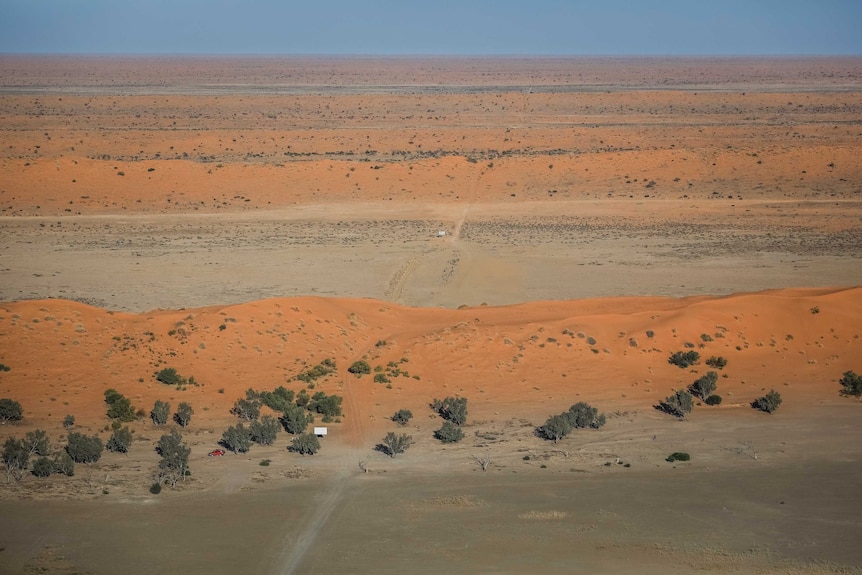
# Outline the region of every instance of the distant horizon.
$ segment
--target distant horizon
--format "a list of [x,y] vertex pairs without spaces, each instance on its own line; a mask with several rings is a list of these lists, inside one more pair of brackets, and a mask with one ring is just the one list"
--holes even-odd
[[395,0],[319,0],[313,3],[297,0],[139,0],[130,3],[107,0],[0,0],[0,54],[142,55],[342,56],[534,56],[539,57],[692,56],[862,56],[862,2],[853,0],[725,0],[716,4],[683,0],[534,0],[528,4],[521,0],[436,0],[433,4]]
[[180,52],[176,53],[162,52],[143,53],[77,52],[0,52],[0,57],[47,57],[70,58],[83,57],[126,58],[130,59],[147,58],[249,58],[275,59],[279,58],[362,59],[432,59],[450,60],[467,59],[487,60],[502,59],[530,59],[541,60],[590,59],[594,60],[605,59],[655,60],[672,59],[683,60],[687,59],[696,60],[724,59],[729,60],[810,59],[862,59],[862,54],[792,54],[788,53],[766,54],[516,54],[478,54],[392,53],[383,54],[323,53],[211,53]]

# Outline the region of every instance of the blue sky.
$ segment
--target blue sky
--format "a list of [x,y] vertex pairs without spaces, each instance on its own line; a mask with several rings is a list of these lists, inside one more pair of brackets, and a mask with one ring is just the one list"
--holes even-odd
[[324,0],[303,2],[287,0],[0,0],[0,52],[31,53],[209,54],[387,54],[487,55],[506,54],[543,55],[681,55],[862,54],[862,0],[567,0],[422,0]]

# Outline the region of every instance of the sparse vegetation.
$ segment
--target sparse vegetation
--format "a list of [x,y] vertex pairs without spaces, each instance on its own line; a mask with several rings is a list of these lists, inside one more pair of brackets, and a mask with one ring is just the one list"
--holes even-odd
[[858,375],[852,371],[846,371],[843,376],[839,381],[842,387],[841,393],[842,395],[859,397],[862,396],[862,376]]
[[167,385],[182,385],[186,383],[186,379],[179,374],[175,368],[166,367],[157,372],[155,375],[156,380]]
[[157,399],[150,413],[150,417],[154,424],[158,426],[165,425],[169,419],[170,413],[170,404]]
[[462,397],[454,396],[456,397],[447,397],[442,400],[434,399],[431,406],[439,415],[448,421],[458,426],[462,425],[466,422],[467,414],[467,399]]
[[235,453],[242,453],[246,452],[251,448],[252,442],[250,430],[240,423],[235,426],[232,426],[225,430],[219,443],[226,449]]
[[403,453],[412,443],[412,436],[405,434],[397,434],[393,432],[388,432],[379,447],[379,449],[393,458],[398,454]]
[[668,362],[681,368],[686,368],[699,362],[700,354],[696,351],[691,350],[689,351],[679,351],[674,353],[669,357]]
[[336,364],[334,360],[327,358],[312,368],[300,373],[296,377],[297,380],[307,383],[311,383],[317,379],[324,377],[332,373],[336,370]]
[[539,437],[557,442],[569,434],[573,429],[584,428],[598,429],[606,423],[606,418],[604,414],[599,414],[597,409],[584,402],[578,402],[570,407],[569,410],[559,415],[552,416],[541,426],[537,428],[536,432]]
[[132,443],[132,433],[127,426],[123,426],[123,427],[114,431],[106,444],[107,449],[112,452],[127,453]]
[[463,430],[452,422],[447,420],[443,424],[441,428],[435,431],[435,438],[444,443],[455,443],[461,441],[464,436]]
[[370,374],[371,370],[370,366],[367,361],[363,360],[357,360],[348,368],[348,372],[356,375],[359,377],[364,374]]
[[401,409],[391,416],[392,421],[402,426],[407,425],[413,416],[412,411],[405,409]]
[[686,452],[674,452],[665,459],[669,462],[682,461],[690,461],[690,454]]
[[113,420],[120,422],[130,422],[136,419],[135,410],[130,400],[112,388],[104,391],[105,401],[108,406],[107,411],[107,416]]
[[773,389],[769,391],[766,395],[756,399],[752,402],[752,407],[770,414],[777,410],[780,405],[781,405],[782,401],[781,395]]
[[717,387],[717,373],[714,371],[708,371],[707,373],[696,380],[689,388],[690,392],[695,396],[703,400],[710,396]]
[[705,361],[707,366],[715,368],[720,370],[724,368],[727,364],[727,360],[721,356],[712,356]]
[[174,416],[176,423],[182,427],[187,427],[191,420],[192,416],[194,412],[192,407],[189,403],[185,402],[181,402],[178,407],[177,411]]
[[50,444],[45,430],[37,429],[26,433],[23,441],[29,453],[42,456],[46,456],[50,454]]
[[23,417],[23,410],[21,404],[14,400],[7,398],[2,398],[0,401],[0,424],[5,424],[11,421],[20,421]]
[[104,448],[102,440],[96,436],[87,436],[81,433],[75,432],[70,432],[67,439],[66,451],[75,463],[92,463],[98,461],[102,454]]
[[62,424],[65,429],[69,429],[75,425],[75,417],[72,415],[65,415],[64,419]]
[[304,455],[314,455],[319,451],[320,447],[319,439],[314,434],[302,433],[293,438],[289,450]]
[[675,416],[681,419],[691,412],[693,408],[693,398],[690,392],[686,390],[681,389],[676,391],[665,399],[659,406],[662,411]]
[[11,437],[6,439],[2,453],[2,460],[4,464],[7,480],[16,482],[21,480],[28,469],[29,463],[30,453],[25,444],[22,440]]

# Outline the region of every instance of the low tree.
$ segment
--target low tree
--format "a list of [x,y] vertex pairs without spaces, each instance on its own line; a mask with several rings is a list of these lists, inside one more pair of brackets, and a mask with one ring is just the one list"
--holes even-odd
[[192,416],[194,412],[192,407],[189,403],[185,402],[181,402],[178,406],[177,411],[174,416],[176,423],[182,427],[187,427],[191,420]]
[[179,374],[175,368],[166,367],[157,372],[155,375],[156,380],[167,385],[183,385],[187,380]]
[[330,422],[334,417],[342,416],[342,410],[341,405],[342,401],[342,397],[334,395],[327,395],[323,392],[317,392],[312,397],[308,405],[309,410],[322,415],[324,422]]
[[779,393],[772,389],[765,395],[752,401],[752,407],[770,414],[777,410],[782,402],[782,399]]
[[123,453],[127,453],[132,443],[132,433],[126,425],[121,428],[114,431],[106,444],[107,449],[112,452]]
[[473,455],[473,459],[477,464],[483,472],[487,471],[491,464],[493,460],[491,455],[489,452],[482,455],[477,456]]
[[704,404],[712,406],[721,404],[722,400],[722,397],[718,395],[712,394],[714,395],[710,395],[704,400]]
[[236,454],[242,452],[247,452],[250,448],[252,443],[250,431],[241,423],[235,426],[231,426],[224,432],[219,444]]
[[852,396],[858,397],[862,395],[862,376],[858,375],[852,371],[845,371],[839,382],[842,386],[841,395]]
[[81,433],[75,432],[70,432],[67,439],[66,451],[75,463],[93,463],[99,460],[102,454],[104,448],[102,440],[96,436],[87,436]]
[[107,412],[107,416],[112,419],[123,422],[127,422],[134,421],[136,417],[134,408],[130,400],[112,388],[105,391],[105,401],[108,405]]
[[55,472],[55,466],[53,461],[48,457],[42,456],[35,460],[32,467],[32,473],[34,476],[43,478],[49,476]]
[[241,420],[251,421],[257,419],[260,413],[261,401],[258,399],[241,398],[236,401],[230,412]]
[[441,428],[435,431],[435,438],[444,443],[453,443],[458,442],[464,437],[464,433],[462,429],[450,421],[444,421],[444,422]]
[[0,401],[0,424],[5,424],[11,421],[20,421],[23,417],[23,412],[21,404],[14,400],[7,398],[2,398]]
[[673,394],[669,396],[660,404],[660,408],[667,413],[675,416],[681,419],[691,412],[693,408],[693,397],[689,391],[681,389],[677,390]]
[[402,426],[407,425],[413,416],[412,412],[407,409],[399,409],[391,418],[391,420]]
[[5,442],[2,453],[2,460],[4,464],[7,478],[7,481],[20,481],[23,477],[29,465],[30,452],[24,441],[13,437],[8,437]]
[[584,402],[578,402],[570,407],[568,411],[562,415],[567,418],[570,424],[573,429],[584,428],[590,428],[597,429],[603,426],[606,422],[606,418],[604,414],[599,414],[597,409]]
[[175,429],[168,434],[162,435],[156,446],[156,451],[161,457],[157,470],[155,474],[157,481],[174,487],[189,474],[188,461],[191,451],[183,441],[181,436]]
[[313,422],[313,416],[302,407],[296,404],[288,404],[284,410],[280,420],[286,432],[294,435],[303,433],[309,424]]
[[412,436],[405,434],[396,434],[393,432],[389,432],[383,439],[379,447],[379,449],[393,458],[398,454],[403,453],[412,443]]
[[161,426],[166,424],[170,416],[170,404],[157,399],[150,413],[150,417],[155,425]]
[[678,351],[674,353],[669,357],[668,362],[681,368],[685,368],[698,363],[701,355],[696,351],[690,350],[688,351]]
[[25,433],[24,442],[30,454],[34,454],[42,456],[46,456],[50,454],[50,445],[46,432],[40,429]]
[[260,392],[259,398],[263,405],[265,405],[276,412],[282,412],[288,404],[293,403],[295,395],[293,391],[287,389],[283,386],[280,386],[271,392],[267,391]]
[[363,360],[357,360],[348,368],[348,372],[354,374],[359,377],[364,374],[370,374],[371,370],[370,366],[367,361]]
[[278,420],[274,417],[270,415],[265,415],[258,420],[252,421],[249,426],[250,437],[252,441],[261,445],[271,445],[274,443],[281,426]]
[[70,477],[74,475],[75,467],[75,462],[65,450],[54,455],[53,460],[55,473],[62,474]]
[[715,390],[717,386],[717,373],[714,371],[708,371],[707,373],[699,378],[689,387],[689,391],[695,396],[703,400],[710,396]]
[[293,438],[290,445],[289,450],[304,455],[314,455],[320,450],[320,442],[316,435],[307,433],[302,433]]
[[555,415],[546,420],[545,424],[537,428],[537,434],[542,438],[554,441],[555,444],[561,439],[565,438],[572,430],[572,426],[568,418],[563,415]]
[[467,417],[467,398],[457,396],[453,397],[447,397],[442,400],[436,399],[432,402],[431,406],[440,416],[454,424],[459,426],[465,424]]
[[724,368],[727,364],[727,360],[721,356],[712,356],[705,361],[707,366],[715,368],[720,370]]
[[63,425],[64,429],[68,429],[74,426],[75,424],[75,417],[72,415],[66,415],[64,418],[62,425]]

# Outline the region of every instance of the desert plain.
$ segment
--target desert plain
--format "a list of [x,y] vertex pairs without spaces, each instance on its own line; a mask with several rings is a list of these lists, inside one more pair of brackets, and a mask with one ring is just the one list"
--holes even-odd
[[[105,453],[97,463],[78,465],[74,476],[28,477],[0,485],[0,571],[7,573],[525,573],[854,573],[862,571],[862,403],[839,394],[844,371],[862,372],[862,64],[860,58],[504,58],[154,58],[1,56],[0,73],[0,359],[0,396],[21,402],[24,418],[0,427],[0,440],[43,428],[57,450],[65,443],[64,415],[75,415],[77,432],[110,436],[103,391],[114,387],[142,410],[129,454]],[[289,453],[289,435],[245,453],[206,457],[236,418],[229,409],[248,389],[309,388],[295,376],[328,358],[337,370],[313,382],[313,390],[343,396],[343,411],[313,457]],[[195,416],[181,433],[192,450],[188,480],[151,495],[159,429],[146,416],[156,400],[191,403]],[[664,398],[706,374],[708,356],[727,359],[716,380],[721,405],[698,405],[682,420],[655,409]],[[576,430],[557,443],[536,436],[536,427],[580,400],[600,409],[608,422],[598,430]],[[448,445],[433,438],[442,421],[428,404],[456,394],[469,400],[463,441]],[[413,436],[407,452],[390,458],[375,448],[389,430]],[[194,377],[198,385],[167,386],[153,377],[164,366]],[[772,389],[784,400],[772,415],[752,409],[751,402]],[[382,368],[388,383],[346,371],[357,359]],[[702,361],[683,369],[667,362],[672,352],[698,350]],[[389,419],[400,408],[415,415],[403,428]],[[665,462],[672,452],[690,452],[689,462]]]

